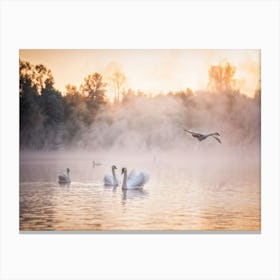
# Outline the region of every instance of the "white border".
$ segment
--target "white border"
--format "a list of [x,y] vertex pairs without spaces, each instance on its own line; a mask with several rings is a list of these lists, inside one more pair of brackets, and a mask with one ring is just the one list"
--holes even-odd
[[[279,221],[279,83],[279,1],[144,1],[140,2],[94,1],[22,1],[1,1],[1,199],[1,264],[0,275],[2,279],[279,279]],[[258,235],[207,234],[167,235],[76,235],[72,234],[42,235],[20,235],[18,231],[18,55],[19,48],[232,48],[256,48],[262,50],[262,233]]]

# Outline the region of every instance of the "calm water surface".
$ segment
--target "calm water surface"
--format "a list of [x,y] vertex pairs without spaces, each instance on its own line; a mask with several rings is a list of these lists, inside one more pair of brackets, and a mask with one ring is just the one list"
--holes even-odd
[[[260,230],[260,175],[259,164],[253,161],[247,161],[242,158],[236,158],[232,163],[227,160],[222,162],[198,161],[194,164],[187,164],[183,161],[157,159],[154,155],[149,161],[122,161],[111,163],[110,159],[99,157],[103,165],[94,167],[92,166],[90,157],[84,158],[45,156],[39,156],[33,157],[21,156],[20,165],[20,230],[32,230],[41,231],[50,230],[67,231],[128,230]],[[134,190],[122,191],[121,187],[113,188],[103,186],[103,178],[105,174],[110,174],[111,164],[117,164],[119,176],[122,167],[135,168],[148,172],[151,180],[144,186],[143,190]],[[71,185],[58,185],[57,180],[57,171],[70,167]]]

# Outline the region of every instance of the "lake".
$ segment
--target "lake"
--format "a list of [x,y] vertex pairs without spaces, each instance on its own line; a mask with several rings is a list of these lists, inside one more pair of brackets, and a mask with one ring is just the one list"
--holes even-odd
[[[141,231],[244,231],[261,231],[261,216],[260,201],[261,197],[260,174],[260,160],[258,155],[244,155],[243,151],[230,151],[219,158],[213,153],[206,158],[201,156],[187,155],[177,155],[150,154],[139,159],[134,159],[133,155],[126,156],[121,154],[116,157],[104,154],[55,152],[33,153],[21,152],[20,159],[20,212],[19,223],[21,231],[128,231],[132,230]],[[119,187],[115,188],[103,186],[103,178],[105,174],[111,174],[111,167],[114,163],[118,167],[117,172],[120,177],[123,165],[129,170],[146,171],[150,176],[149,182],[140,190],[130,190],[124,191]],[[59,170],[70,168],[71,185],[58,185],[57,180],[57,174]],[[102,165],[92,166],[92,160],[98,161]]]

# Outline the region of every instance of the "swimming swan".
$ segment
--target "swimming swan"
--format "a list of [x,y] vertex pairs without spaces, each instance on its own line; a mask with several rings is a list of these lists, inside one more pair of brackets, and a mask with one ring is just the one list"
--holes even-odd
[[198,133],[185,129],[183,130],[189,133],[194,137],[198,139],[200,141],[204,140],[208,137],[211,136],[217,140],[220,144],[222,144],[221,140],[217,137],[215,136],[220,136],[220,134],[218,132],[206,134]]
[[123,182],[122,185],[122,189],[139,189],[143,187],[145,183],[147,183],[149,179],[149,175],[143,172],[138,173],[138,175],[133,169],[127,177],[127,170],[126,168],[122,168],[122,174],[124,174]]
[[117,176],[116,178],[115,169],[117,169],[117,168],[114,164],[112,167],[112,175],[105,175],[104,178],[104,185],[107,186],[117,186],[120,184],[120,180]]
[[67,170],[67,176],[65,173],[61,172],[58,174],[58,183],[62,183],[61,184],[65,183],[69,183],[71,182],[69,174],[70,173],[70,169],[69,168],[65,169]]

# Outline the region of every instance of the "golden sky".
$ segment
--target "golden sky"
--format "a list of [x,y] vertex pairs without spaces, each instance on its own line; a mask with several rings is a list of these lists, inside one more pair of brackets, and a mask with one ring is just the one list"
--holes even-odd
[[260,79],[260,50],[254,50],[182,50],[146,50],[142,49],[134,50],[88,50],[84,49],[78,50],[53,50],[19,50],[20,58],[34,64],[43,64],[51,70],[55,79],[55,87],[64,93],[66,84],[72,84],[78,86],[83,82],[84,77],[94,72],[101,72],[106,80],[115,70],[119,70],[125,73],[127,80],[125,87],[143,91],[155,93],[173,91],[189,88],[193,90],[206,89],[208,81],[208,70],[210,65],[217,65],[221,63],[228,62],[236,67],[236,72],[235,77],[241,92],[252,97]]

